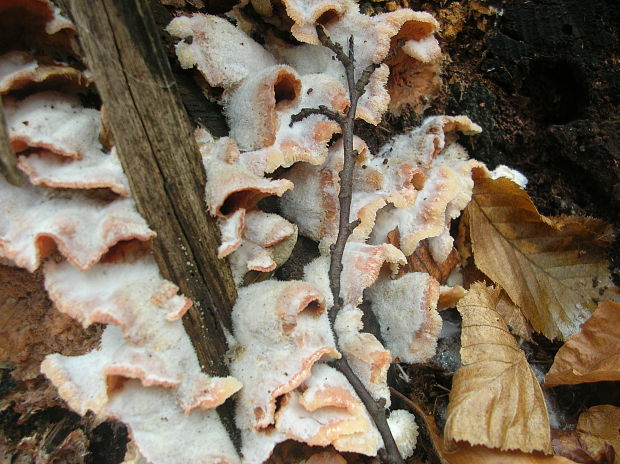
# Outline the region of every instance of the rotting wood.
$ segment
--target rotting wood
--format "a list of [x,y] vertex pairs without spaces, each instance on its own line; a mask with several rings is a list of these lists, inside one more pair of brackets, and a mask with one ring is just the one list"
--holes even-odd
[[0,173],[11,183],[15,185],[20,185],[21,179],[16,163],[16,158],[8,136],[8,132],[4,115],[4,112],[1,98],[0,101]]
[[138,210],[158,234],[154,247],[155,257],[164,277],[176,283],[185,295],[192,298],[195,304],[184,318],[185,327],[193,343],[202,367],[210,374],[221,375],[227,373],[223,360],[227,348],[224,329],[230,330],[230,313],[236,297],[236,290],[228,264],[217,258],[219,231],[214,220],[207,215],[204,199],[205,174],[201,158],[194,140],[192,127],[180,99],[173,76],[148,5],[148,0],[104,0],[96,2],[66,0],[61,3],[75,22],[83,52],[107,111],[116,146]]

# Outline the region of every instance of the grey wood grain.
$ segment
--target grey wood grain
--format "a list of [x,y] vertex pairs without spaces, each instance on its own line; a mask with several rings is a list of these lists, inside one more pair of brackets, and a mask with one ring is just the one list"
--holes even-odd
[[236,290],[228,264],[217,258],[219,231],[215,222],[207,213],[204,198],[205,172],[193,136],[193,129],[183,105],[148,4],[148,0],[103,0],[95,2],[68,0],[62,2],[74,20],[87,65],[93,73],[97,87],[107,111],[117,150],[139,211],[158,234],[154,249],[155,257],[163,275],[178,285],[183,293],[196,303],[184,318],[186,329],[192,340],[203,368],[210,374],[224,375],[227,371],[223,359],[226,349],[224,329],[230,330],[230,312],[236,297]]

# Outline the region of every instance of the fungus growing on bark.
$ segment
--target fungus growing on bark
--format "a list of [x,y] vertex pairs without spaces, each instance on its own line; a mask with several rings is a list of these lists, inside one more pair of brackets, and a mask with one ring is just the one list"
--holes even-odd
[[[473,169],[489,175],[481,163],[469,159],[453,133],[474,134],[481,129],[465,116],[438,116],[425,120],[421,127],[395,138],[375,153],[351,131],[355,117],[377,125],[390,104],[395,111],[404,104],[425,105],[422,95],[404,95],[402,86],[424,79],[423,91],[433,87],[440,52],[434,34],[439,24],[428,14],[404,10],[367,18],[352,0],[319,1],[283,0],[295,46],[269,35],[263,46],[223,18],[201,14],[173,19],[166,31],[181,40],[175,47],[182,68],[197,67],[209,86],[223,90],[218,98],[230,127],[230,137],[214,138],[203,128],[194,133],[207,176],[205,207],[218,221],[222,238],[218,256],[230,262],[240,292],[232,314],[230,377],[210,377],[202,373],[180,319],[191,303],[172,283],[163,279],[148,252],[101,260],[118,242],[136,239],[147,242],[155,235],[135,210],[131,198],[97,199],[81,190],[105,187],[126,198],[131,195],[113,147],[108,152],[100,145],[101,113],[82,106],[76,98],[59,92],[41,92],[19,100],[7,96],[5,104],[11,142],[21,155],[18,163],[33,185],[13,187],[0,178],[0,256],[32,271],[57,247],[63,258],[48,260],[44,267],[46,289],[57,308],[85,325],[107,323],[99,348],[83,356],[49,355],[41,367],[73,410],[120,420],[129,426],[131,441],[127,457],[150,462],[238,463],[239,458],[214,409],[238,391],[235,418],[241,431],[242,462],[260,463],[268,459],[276,444],[287,439],[373,456],[387,446],[373,417],[391,404],[386,371],[394,359],[415,364],[433,356],[442,321],[435,310],[440,296],[439,283],[428,273],[397,272],[422,247],[438,266],[453,269],[449,258],[453,248],[449,228],[471,197]],[[358,151],[352,174],[351,239],[344,247],[339,295],[333,295],[329,277],[331,247],[343,225],[338,223],[341,173],[352,150]],[[243,286],[246,271],[271,272],[289,256],[298,232],[320,243],[321,256],[305,267],[304,281],[269,281]],[[43,79],[47,69],[19,53],[0,57],[0,79],[6,91]],[[416,424],[408,413],[395,410],[387,420],[402,456],[410,456],[417,437]],[[343,355],[360,382],[378,404],[370,412],[358,386],[332,366]],[[364,331],[362,306],[365,290],[380,326],[381,336]],[[335,44],[345,47],[352,36],[350,53],[356,57],[346,68]],[[278,213],[262,211],[261,199],[280,196]],[[350,80],[363,84],[353,99]],[[310,462],[341,458],[333,455],[310,458]],[[340,135],[349,114],[351,133]],[[326,310],[335,305],[342,307],[337,315]],[[50,19],[50,31],[60,28]],[[208,442],[209,450],[194,444]],[[266,6],[260,14],[273,14]],[[451,289],[443,295],[457,297]]]
[[[137,212],[129,195],[129,189],[113,147],[108,154],[99,142],[101,124],[99,110],[83,107],[71,88],[53,87],[70,93],[45,91],[17,99],[9,94],[3,100],[10,141],[20,155],[17,166],[29,176],[18,188],[0,177],[0,258],[32,272],[51,255],[43,267],[46,289],[56,308],[87,326],[96,323],[107,324],[99,348],[80,356],[47,355],[41,368],[71,408],[81,414],[91,410],[102,419],[115,418],[128,425],[131,442],[129,454],[142,462],[206,462],[239,463],[238,454],[214,410],[242,386],[234,377],[210,377],[202,373],[193,347],[180,320],[192,302],[177,293],[178,287],[162,278],[147,246],[155,234]],[[42,65],[22,52],[8,52],[0,60],[3,94],[21,88],[20,95],[56,77],[81,80],[82,73],[62,64]],[[8,16],[14,18],[24,11],[46,18],[37,25],[51,34],[68,27],[68,21],[58,17],[55,8],[46,1],[9,2]],[[188,445],[199,440],[212,442],[209,451],[197,450]],[[119,244],[142,240],[146,246],[125,247],[126,252],[119,252]],[[92,189],[111,189],[109,194],[95,194]],[[153,431],[153,423],[166,424]],[[181,451],[176,446],[187,443]]]
[[[279,114],[288,107],[295,105],[299,99],[302,85],[294,70],[286,65],[277,65],[265,69],[243,80],[226,101],[226,115],[231,127],[230,135],[239,145],[241,149],[247,151],[260,149],[274,144],[279,123]],[[253,111],[248,113],[246,110],[248,103],[253,107]]]
[[[257,204],[262,198],[273,195],[279,196],[294,185],[285,179],[271,180],[253,172],[242,164],[239,151],[234,141],[226,137],[216,140],[204,129],[199,129],[195,133],[208,178],[205,197],[210,213],[218,218],[222,238],[218,253],[220,259],[228,256],[236,283],[241,283],[247,271],[269,272],[288,258],[296,239],[297,227],[278,215],[265,213],[257,209]],[[277,247],[283,243],[291,240],[289,246]]]
[[[320,46],[327,41],[345,46],[351,35],[365,36],[351,45],[355,58],[354,75],[370,70],[354,115],[376,125],[391,101],[386,87],[390,68],[381,62],[436,65],[440,52],[433,34],[438,24],[428,15],[404,10],[371,18],[361,15],[353,1],[312,3],[284,1],[285,10],[293,22],[291,32],[303,45],[291,45],[267,35],[264,49],[234,26],[203,15],[174,19],[167,31],[180,38],[192,36],[191,45],[181,41],[176,48],[183,67],[196,65],[209,85],[224,87],[219,102],[223,104],[232,135],[243,141],[229,158],[266,183],[289,181],[286,189],[268,192],[281,197],[282,215],[298,226],[301,234],[319,242],[324,255],[306,267],[304,280],[316,286],[329,308],[335,303],[328,280],[329,246],[337,239],[340,183],[346,150],[340,137],[327,149],[326,140],[338,131],[350,104],[350,95],[341,90],[347,85],[345,70],[335,48]],[[391,403],[385,375],[394,356],[412,362],[432,357],[442,322],[435,310],[439,296],[439,285],[432,277],[421,274],[391,282],[389,273],[379,278],[383,264],[388,262],[394,275],[423,240],[433,258],[440,266],[453,249],[449,229],[450,221],[458,215],[471,196],[471,170],[484,165],[468,160],[464,149],[455,143],[454,130],[473,134],[481,130],[466,117],[430,117],[421,128],[394,139],[376,155],[369,152],[364,141],[356,137],[353,148],[357,150],[351,208],[352,240],[346,247],[342,262],[341,310],[332,322],[340,350],[375,399]],[[242,351],[231,366],[244,385],[236,414],[243,427],[243,457],[249,462],[262,462],[286,436],[312,444],[327,440],[326,432],[311,426],[302,433],[291,428],[292,416],[311,424],[317,419],[303,405],[304,392],[296,393],[299,382],[283,393],[276,387],[266,389],[283,397],[276,410],[275,396],[257,410],[249,399],[259,383],[269,377],[256,372],[256,355],[247,336],[241,341],[237,332],[247,324],[237,320],[234,331]],[[238,187],[239,194],[230,195],[223,212],[213,193],[221,178],[207,177],[207,202],[213,215],[220,215],[223,240],[219,253],[236,267],[235,255],[250,243],[246,220],[251,209],[257,210],[257,199],[250,190]],[[406,305],[401,311],[417,314],[406,327],[414,327],[415,334],[402,341],[388,340],[397,353],[391,354],[372,334],[363,332],[361,305],[366,287],[375,297],[378,319],[386,328],[403,316],[387,303],[398,291],[425,297],[417,309]],[[282,288],[283,282],[265,282],[240,289],[242,297],[233,310],[238,315],[247,312],[248,294],[262,307],[273,290]],[[240,49],[238,68],[213,69],[212,64],[223,59],[215,44],[232,37]],[[227,31],[220,36],[204,28],[213,22]],[[278,100],[278,79],[285,79],[284,99]],[[389,243],[394,230],[401,232],[397,248]],[[317,37],[317,23],[321,26],[328,39]],[[325,417],[322,424],[338,423],[342,419]],[[265,53],[269,51],[261,67],[254,58]],[[259,119],[267,121],[258,132],[254,129]],[[253,56],[244,59],[249,48],[257,50]],[[254,373],[249,386],[243,377]],[[273,9],[262,9],[263,14],[273,14]],[[192,50],[192,60],[186,59],[188,49]],[[278,169],[276,177],[265,177]],[[320,127],[325,136],[316,137]],[[258,352],[270,352],[263,346]]]
[[64,64],[42,58],[38,59],[23,51],[13,51],[0,56],[0,94],[5,94],[15,90],[42,85],[54,87],[85,87],[93,83],[88,75]]
[[[247,77],[255,74],[267,66],[277,64],[272,56],[259,44],[224,19],[210,15],[197,14],[190,17],[182,16],[174,19],[166,29],[168,33],[181,39],[192,37],[191,41],[182,40],[176,44],[176,53],[182,67],[186,69],[196,66],[211,86],[227,89],[234,86]],[[235,61],[231,59],[234,55]]]
[[28,185],[17,187],[10,185],[1,177],[0,185],[0,255],[31,271],[37,269],[42,259],[46,258],[55,248],[74,265],[83,270],[90,268],[114,245],[119,242],[133,239],[148,240],[154,237],[154,232],[149,229],[140,215],[136,212],[131,199],[115,199],[111,203],[76,195],[67,198],[60,194],[56,195],[41,188]]
[[381,443],[381,439],[363,405],[344,376],[333,368],[325,364],[317,364],[313,369],[311,376],[304,382],[302,391],[289,393],[280,407],[276,421],[276,429],[282,432],[287,437],[316,446],[325,446],[332,445],[340,452],[355,452],[368,455],[375,455]]
[[[324,116],[316,115],[294,128],[289,127],[290,118],[302,108],[326,105],[336,111],[342,111],[348,104],[345,90],[339,82],[317,75],[299,76],[292,67],[279,65],[271,54],[247,35],[223,19],[208,15],[196,14],[190,17],[177,17],[166,28],[171,35],[181,38],[192,37],[191,45],[180,41],[176,47],[178,57],[183,67],[196,66],[210,86],[224,88],[220,101],[225,106],[225,113],[233,138],[237,135],[239,145],[244,152],[241,157],[241,163],[258,175],[272,172],[279,167],[288,167],[298,161],[306,161],[316,164],[323,162],[327,152],[327,143],[333,134],[339,131],[338,125]],[[235,56],[234,65],[230,63],[230,56]]]
[[[432,81],[434,85],[424,86],[426,90],[438,85],[438,72],[437,65],[440,55],[440,49],[434,34],[438,29],[438,22],[428,13],[402,9],[371,17],[360,13],[358,5],[352,1],[336,1],[304,2],[292,0],[284,2],[287,14],[293,22],[291,33],[299,41],[311,45],[280,50],[279,57],[303,73],[326,73],[334,76],[346,85],[346,79],[341,67],[331,59],[332,53],[326,49],[322,48],[316,31],[316,25],[321,23],[334,43],[346,44],[351,36],[356,36],[355,58],[356,75],[372,63],[384,63],[375,70],[358,105],[356,116],[374,125],[378,124],[392,101],[392,106],[398,108],[406,103],[416,103],[421,99],[428,100],[428,93],[411,95],[411,86],[413,79],[417,85],[424,80]],[[422,78],[420,74],[421,63],[434,65],[434,69]],[[391,82],[388,86],[388,77],[395,74],[400,77],[400,82],[390,77]],[[409,73],[414,73],[415,78],[409,77]]]
[[[45,283],[48,294],[59,310],[72,316],[86,327],[93,323],[110,323],[103,335],[100,348],[81,357],[48,356],[42,366],[43,372],[65,393],[64,397],[74,409],[83,413],[88,409],[98,412],[104,411],[111,394],[127,379],[140,379],[143,386],[159,386],[174,389],[178,403],[186,414],[197,408],[215,408],[242,386],[235,378],[209,378],[201,372],[191,344],[185,333],[180,320],[191,304],[190,300],[177,295],[177,287],[161,278],[154,261],[148,257],[133,262],[97,264],[85,274],[66,262],[58,264],[49,261],[45,268]],[[93,386],[98,394],[93,394]]]
[[368,297],[371,302],[372,311],[377,316],[381,329],[381,335],[393,357],[403,362],[414,364],[426,361],[434,355],[436,350],[436,342],[442,327],[441,318],[435,309],[439,298],[439,283],[427,273],[406,273],[402,278],[395,280],[384,278],[380,279],[369,289]]
[[238,347],[237,354],[231,364],[231,372],[239,378],[245,387],[240,394],[237,418],[241,428],[262,430],[273,423],[278,397],[298,387],[310,374],[312,365],[322,358],[336,358],[341,356],[336,349],[327,318],[324,298],[319,291],[307,283],[294,281],[287,282],[268,281],[241,288],[233,312],[233,328]]
[[77,98],[55,92],[37,93],[19,101],[11,99],[5,99],[5,114],[11,142],[16,152],[30,150],[30,154],[19,156],[18,167],[29,176],[33,184],[59,188],[107,188],[124,196],[129,196],[128,183],[114,150],[110,153],[104,153],[99,138],[101,128],[99,111],[82,107]]
[[[339,340],[339,346],[348,359],[354,370],[375,399],[383,398],[389,407],[390,397],[387,382],[387,370],[392,360],[392,356],[372,334],[363,332],[362,311],[357,307],[362,303],[364,290],[372,285],[377,278],[384,264],[396,266],[405,262],[404,256],[392,245],[373,246],[351,241],[344,250],[341,295],[343,302],[343,308],[335,320],[334,328]],[[304,270],[304,279],[313,284],[326,295],[330,307],[334,304],[328,280],[329,262],[328,256],[322,256],[310,263]]]

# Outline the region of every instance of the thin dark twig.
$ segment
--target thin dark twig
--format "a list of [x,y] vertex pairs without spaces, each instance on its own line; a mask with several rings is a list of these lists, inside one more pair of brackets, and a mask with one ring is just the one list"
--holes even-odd
[[427,424],[427,415],[419,405],[403,394],[399,391],[392,387],[390,387],[390,392],[396,396],[400,400],[404,403],[411,409]]
[[332,41],[327,35],[323,26],[317,25],[316,29],[318,38],[322,45],[331,50],[336,54],[336,58],[342,63],[345,68],[349,67],[353,65],[349,56],[346,55],[341,45]]
[[388,424],[385,412],[385,404],[383,399],[379,402],[374,399],[367,390],[364,385],[351,368],[345,357],[330,362],[330,365],[338,370],[345,376],[360,398],[376,426],[384,442],[385,452],[381,457],[381,461],[387,464],[405,464],[401,456]]
[[[353,136],[355,115],[360,94],[357,90],[354,73],[355,62],[354,58],[353,37],[349,38],[349,56],[347,56],[347,64],[343,63],[345,71],[350,99],[350,105],[344,121],[341,123],[344,158],[343,167],[339,174],[340,180],[339,203],[339,229],[334,249],[330,261],[329,277],[330,287],[334,300],[334,306],[330,311],[330,321],[333,325],[337,314],[342,305],[340,294],[340,278],[342,270],[342,260],[346,243],[352,231],[348,227],[350,215],[353,181],[353,173],[355,161],[353,155]],[[321,40],[326,36],[321,25],[316,28]]]
[[[355,228],[361,223],[360,219],[349,222],[353,184],[353,171],[358,152],[353,147],[354,124],[358,100],[363,94],[372,74],[380,65],[373,63],[366,67],[356,82],[355,75],[354,40],[352,35],[348,41],[348,54],[344,53],[341,45],[332,41],[327,35],[323,27],[319,24],[316,29],[318,37],[322,44],[334,52],[337,59],[344,65],[350,100],[350,105],[346,114],[341,114],[322,105],[317,108],[306,108],[291,117],[290,125],[314,114],[325,115],[339,124],[342,131],[344,159],[343,167],[339,174],[340,180],[339,205],[339,228],[336,242],[330,246],[330,262],[329,275],[330,289],[334,298],[334,304],[329,311],[330,327],[334,327],[336,317],[343,304],[340,294],[341,276],[343,267],[342,262],[345,247],[349,237]],[[385,409],[385,401],[375,401],[350,366],[345,357],[329,363],[346,377],[362,401],[381,435],[385,448],[379,452],[380,460],[387,464],[404,464],[388,424]],[[338,337],[334,330],[337,347]]]
[[344,115],[330,109],[326,105],[321,105],[317,108],[305,108],[301,110],[296,114],[292,115],[290,120],[289,127],[291,127],[294,123],[302,120],[311,115],[316,114],[323,115],[339,123],[341,123],[344,119]]
[[349,233],[352,233],[355,228],[361,223],[361,219],[358,218],[358,219],[348,224]]
[[[352,35],[348,41],[348,55],[345,54],[341,46],[333,42],[327,35],[323,27],[318,24],[317,29],[318,37],[322,44],[334,52],[339,60],[344,66],[350,100],[350,105],[346,114],[337,120],[342,129],[344,160],[342,169],[339,174],[340,180],[339,203],[339,222],[338,233],[335,244],[330,247],[331,252],[329,274],[330,289],[334,298],[334,304],[329,311],[329,318],[332,329],[337,315],[343,304],[340,292],[343,254],[349,237],[361,220],[350,221],[350,216],[353,182],[353,174],[356,158],[358,154],[353,145],[354,123],[358,101],[363,93],[372,73],[378,65],[373,64],[364,70],[359,80],[355,80],[354,39]],[[385,403],[375,401],[350,366],[345,357],[330,363],[346,377],[362,401],[375,424],[383,440],[385,452],[380,452],[380,459],[387,464],[404,464],[403,460],[394,439],[388,424],[385,409]],[[337,347],[339,337],[335,334]]]
[[375,63],[372,63],[365,68],[359,80],[357,81],[356,86],[357,90],[360,95],[364,93],[364,90],[369,81],[372,74],[380,65]]

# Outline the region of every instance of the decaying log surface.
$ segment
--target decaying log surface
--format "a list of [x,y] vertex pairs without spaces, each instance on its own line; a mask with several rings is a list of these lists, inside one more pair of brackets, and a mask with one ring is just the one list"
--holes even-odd
[[223,359],[226,348],[224,328],[230,329],[230,312],[236,297],[236,290],[228,264],[217,257],[219,231],[214,220],[207,215],[204,199],[205,173],[194,139],[192,126],[181,102],[172,73],[149,8],[147,0],[105,0],[94,2],[69,0],[61,2],[75,23],[87,65],[93,73],[98,90],[108,113],[115,144],[139,211],[158,234],[155,244],[155,256],[163,276],[178,285],[183,293],[195,302],[184,319],[186,329],[192,340],[203,368],[210,374],[223,375],[226,370]]
[[0,174],[4,176],[8,181],[15,185],[19,185],[21,178],[16,165],[16,158],[8,137],[8,133],[1,98],[0,100]]

